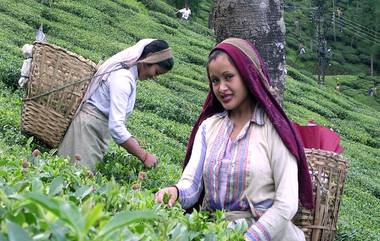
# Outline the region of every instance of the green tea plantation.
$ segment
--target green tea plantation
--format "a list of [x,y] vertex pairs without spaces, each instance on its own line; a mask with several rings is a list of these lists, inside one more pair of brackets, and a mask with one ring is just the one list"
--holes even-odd
[[[208,212],[196,212],[186,215],[178,203],[171,209],[154,203],[153,196],[158,189],[175,183],[180,178],[187,140],[193,124],[199,114],[208,90],[205,67],[207,56],[215,42],[213,32],[207,28],[207,16],[211,1],[199,1],[198,14],[188,22],[182,22],[175,15],[175,8],[163,0],[109,0],[97,1],[79,0],[75,1],[63,0],[1,0],[0,8],[0,240],[21,241],[52,240],[56,241],[71,240],[233,240],[242,240],[246,227],[238,226],[234,229],[227,228],[227,222],[223,220],[223,212],[218,212],[211,217]],[[34,42],[36,30],[42,22],[48,41],[96,62],[108,57],[142,38],[159,38],[168,41],[174,52],[175,64],[171,72],[154,80],[138,82],[136,108],[127,123],[128,130],[140,141],[142,146],[156,155],[161,161],[156,169],[145,169],[138,160],[113,143],[96,174],[55,155],[56,150],[47,149],[39,141],[20,133],[22,100],[25,90],[17,87],[22,61],[21,46]],[[312,74],[288,66],[284,107],[288,115],[296,122],[303,124],[312,119],[318,123],[333,129],[341,136],[345,150],[343,154],[349,161],[349,169],[338,219],[336,240],[380,240],[380,112],[329,86],[318,86]]]

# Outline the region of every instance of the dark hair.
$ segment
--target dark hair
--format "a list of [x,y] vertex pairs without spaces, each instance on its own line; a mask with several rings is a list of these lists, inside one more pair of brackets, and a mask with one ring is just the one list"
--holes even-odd
[[207,65],[209,65],[209,63],[213,60],[217,59],[215,58],[223,54],[227,55],[227,53],[222,50],[216,50],[214,51],[209,55]]
[[206,67],[208,72],[208,67],[211,61],[215,60],[218,56],[223,55],[223,54],[226,55],[229,62],[234,65],[233,61],[232,60],[228,55],[227,53],[222,50],[216,50],[214,51],[209,55]]
[[[162,50],[167,49],[169,46],[167,42],[163,40],[155,40],[146,46],[145,47],[139,59],[141,59],[145,58],[148,54],[158,52]],[[156,64],[168,71],[172,69],[174,64],[174,62],[173,58],[168,58],[170,59],[167,59],[157,63],[154,64]]]

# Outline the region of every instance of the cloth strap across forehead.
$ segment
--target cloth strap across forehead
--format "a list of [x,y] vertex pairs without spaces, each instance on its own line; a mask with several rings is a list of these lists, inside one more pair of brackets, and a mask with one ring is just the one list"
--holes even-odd
[[240,49],[244,54],[250,58],[255,66],[258,70],[261,70],[261,67],[258,59],[256,54],[249,44],[248,43],[248,42],[241,39],[235,38],[229,38],[221,42],[223,43],[227,43],[232,45]]
[[271,91],[272,93],[272,88],[269,84],[269,82],[267,78],[264,74],[262,70],[262,66],[260,64],[259,58],[253,49],[247,41],[241,39],[235,38],[229,38],[221,42],[224,43],[230,44],[236,47],[246,55],[252,62],[261,78],[265,79],[264,83],[267,89]]
[[140,57],[145,47],[154,41],[156,39],[142,39],[132,46],[117,53],[108,59],[99,67],[97,71],[92,78],[90,82],[86,92],[82,100],[80,105],[77,110],[75,116],[79,112],[83,103],[87,101],[97,89],[101,84],[103,79],[107,79],[110,73],[116,69],[120,69],[122,67],[128,68],[135,65]]
[[138,63],[142,63],[151,64],[158,63],[165,60],[169,59],[173,57],[171,48],[169,46],[169,48],[156,52],[148,54],[144,59],[138,61]]

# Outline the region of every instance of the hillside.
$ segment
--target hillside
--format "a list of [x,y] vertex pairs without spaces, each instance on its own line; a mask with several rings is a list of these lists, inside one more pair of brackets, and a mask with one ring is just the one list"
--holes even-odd
[[[320,34],[327,40],[327,48],[331,48],[332,54],[327,71],[328,75],[356,74],[370,75],[370,63],[372,54],[374,69],[374,74],[378,76],[380,69],[380,32],[379,23],[380,5],[378,0],[373,1],[363,0],[342,0],[338,1],[314,0],[298,1],[285,1],[285,18],[287,29],[287,44],[290,49],[289,58],[293,64],[297,64],[301,68],[316,72],[316,66],[317,51],[319,44],[317,27],[320,26],[321,30]],[[297,59],[299,48],[301,42],[305,46],[306,54]],[[338,10],[340,13],[340,18],[338,15]]]
[[[318,48],[317,27],[318,6],[322,6],[323,12],[322,28],[327,44],[327,48],[331,49],[331,53],[326,71],[326,85],[335,88],[336,84],[340,83],[342,92],[354,98],[362,103],[369,105],[380,111],[380,95],[374,96],[368,96],[368,89],[375,86],[380,87],[380,79],[379,75],[380,69],[380,14],[380,5],[378,0],[374,1],[345,0],[335,1],[325,1],[308,0],[304,1],[285,1],[286,40],[287,63],[301,71],[306,71],[315,75],[318,75]],[[300,43],[304,45],[306,51],[304,55],[299,54],[300,48]],[[374,70],[374,76],[371,77],[371,57],[372,55]],[[338,18],[337,13],[338,9],[342,14],[341,18]],[[335,15],[335,21],[333,21]]]
[[[0,6],[0,106],[0,240],[65,240],[124,240],[126,236],[132,240],[241,240],[242,230],[227,230],[227,223],[221,220],[220,212],[214,221],[204,212],[184,216],[179,206],[169,210],[154,203],[152,195],[158,188],[172,184],[179,178],[188,135],[200,110],[208,89],[204,67],[208,52],[214,44],[212,31],[208,30],[205,16],[210,3],[202,0],[200,16],[185,24],[175,17],[175,9],[163,1],[155,0],[138,2],[133,0],[75,1],[4,0]],[[36,29],[42,22],[49,42],[70,50],[96,62],[115,53],[142,38],[150,37],[166,39],[174,50],[175,64],[173,71],[153,81],[139,82],[135,111],[127,124],[130,131],[141,141],[142,145],[159,157],[161,163],[157,169],[145,170],[137,160],[113,143],[96,175],[53,155],[55,150],[47,150],[36,141],[20,134],[20,119],[23,91],[9,88],[18,80],[22,59],[20,48],[26,43],[33,42]],[[317,87],[313,74],[288,66],[288,76],[286,80],[285,110],[294,121],[304,124],[311,119],[333,129],[341,135],[346,157],[351,161],[338,221],[337,240],[378,240],[380,217],[380,112],[328,86]],[[138,178],[139,171],[146,171],[147,177],[143,180]],[[42,155],[30,155],[37,148],[42,151]]]

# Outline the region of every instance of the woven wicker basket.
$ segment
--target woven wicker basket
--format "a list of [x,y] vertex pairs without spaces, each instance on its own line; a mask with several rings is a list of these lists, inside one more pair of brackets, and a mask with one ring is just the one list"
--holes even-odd
[[21,127],[23,131],[37,138],[51,148],[56,148],[62,140],[67,129],[70,124],[79,105],[84,95],[90,80],[96,69],[96,64],[74,53],[68,51],[60,47],[50,44],[37,42],[39,43],[34,43],[33,54],[33,59],[26,94],[22,108],[22,116]]
[[349,162],[342,156],[336,153],[317,149],[304,149],[309,163],[309,170],[312,175],[313,191],[315,202],[315,209],[311,210],[301,207],[299,208],[297,213],[293,220],[294,223],[304,231],[306,240],[309,241],[329,241],[334,240],[336,232],[336,225],[338,217],[338,213]]

